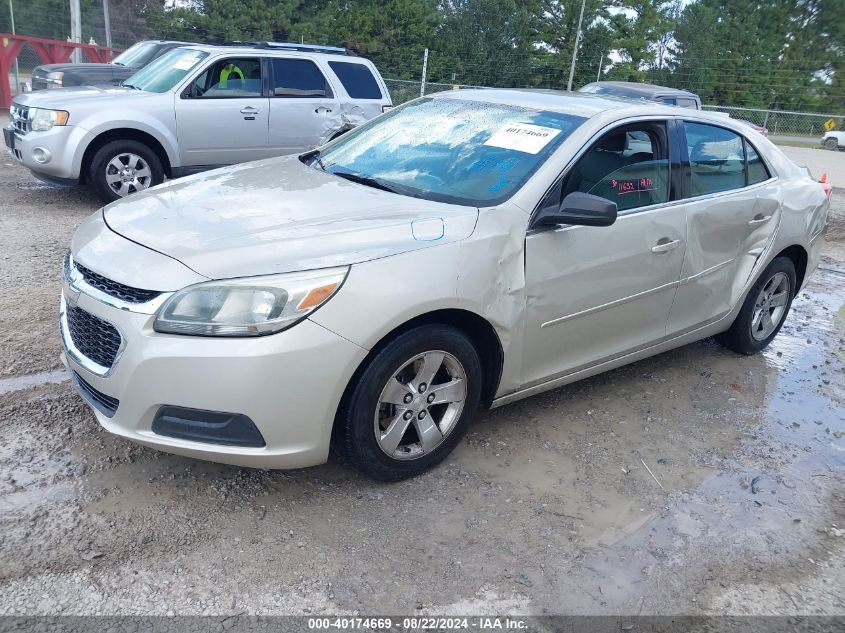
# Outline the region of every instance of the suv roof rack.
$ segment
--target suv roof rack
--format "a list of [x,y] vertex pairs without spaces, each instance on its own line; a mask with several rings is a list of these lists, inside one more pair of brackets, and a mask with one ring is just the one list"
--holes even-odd
[[348,49],[343,47],[287,42],[255,41],[227,41],[219,44],[225,46],[239,46],[263,49],[273,49],[330,54],[347,55],[355,55]]

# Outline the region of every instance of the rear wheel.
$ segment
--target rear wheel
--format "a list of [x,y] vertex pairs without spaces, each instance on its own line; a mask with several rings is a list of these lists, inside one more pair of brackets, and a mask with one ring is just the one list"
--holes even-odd
[[824,147],[829,150],[833,150],[834,151],[838,149],[838,142],[836,138],[829,138],[824,141]]
[[161,183],[165,179],[160,159],[152,149],[140,142],[131,140],[116,140],[107,143],[96,152],[91,162],[88,178],[90,184],[99,197],[105,202],[111,202]]
[[336,446],[356,468],[372,478],[384,481],[395,481],[414,476],[437,464],[452,451],[466,431],[480,401],[482,372],[478,353],[473,344],[461,331],[447,325],[425,325],[406,332],[387,344],[369,363],[354,384],[338,419]]
[[718,340],[730,349],[738,353],[749,355],[762,350],[770,343],[780,330],[790,309],[792,300],[796,292],[796,274],[794,265],[791,259],[784,257],[778,257],[765,269],[749,292],[739,313],[730,329],[719,336]]

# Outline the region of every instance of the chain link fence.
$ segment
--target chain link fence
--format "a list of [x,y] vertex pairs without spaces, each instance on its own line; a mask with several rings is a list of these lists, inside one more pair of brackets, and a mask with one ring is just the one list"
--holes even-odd
[[769,129],[769,135],[778,136],[794,136],[820,138],[825,132],[824,122],[833,120],[837,129],[842,129],[845,124],[845,116],[829,114],[756,109],[748,108],[704,105],[703,108],[708,110],[727,113],[733,118],[746,120]]

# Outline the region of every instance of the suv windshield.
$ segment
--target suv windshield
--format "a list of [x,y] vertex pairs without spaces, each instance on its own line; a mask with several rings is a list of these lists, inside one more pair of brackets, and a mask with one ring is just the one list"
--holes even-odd
[[559,144],[586,119],[581,117],[514,106],[448,98],[431,98],[416,100],[393,110],[387,115],[350,133],[318,155],[320,161],[313,161],[329,172],[400,193],[433,200],[476,206],[487,206],[497,204],[509,198],[550,155]]
[[146,65],[154,56],[158,50],[159,44],[152,42],[139,42],[129,48],[115,58],[112,63],[134,69],[139,69]]
[[142,69],[123,82],[123,85],[145,91],[161,93],[171,89],[189,72],[206,57],[209,53],[187,48],[177,48],[165,54]]

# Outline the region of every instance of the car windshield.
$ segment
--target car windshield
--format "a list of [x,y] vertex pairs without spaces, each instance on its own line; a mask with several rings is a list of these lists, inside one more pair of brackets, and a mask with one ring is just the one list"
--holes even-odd
[[162,93],[171,89],[208,55],[204,52],[188,48],[177,48],[165,54],[142,69],[123,82],[123,85],[150,92]]
[[112,63],[134,69],[140,69],[150,62],[158,50],[159,44],[152,42],[141,42],[135,44],[116,57]]
[[389,114],[355,130],[321,153],[316,165],[340,176],[407,195],[434,200],[474,206],[490,206],[508,199],[550,155],[559,144],[586,119],[582,117],[521,107],[451,98],[430,98],[416,100],[392,110]]

